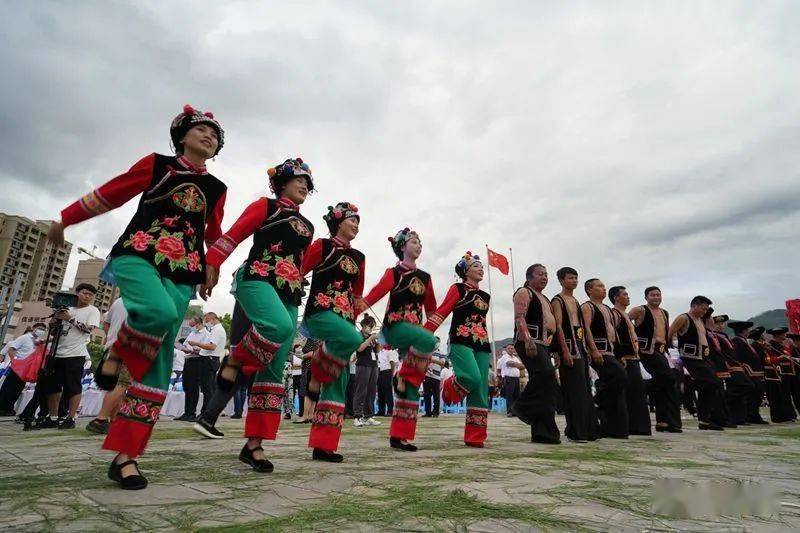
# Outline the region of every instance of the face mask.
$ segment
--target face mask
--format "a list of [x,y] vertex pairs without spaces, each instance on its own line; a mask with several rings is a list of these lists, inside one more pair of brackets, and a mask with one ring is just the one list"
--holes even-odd
[[42,329],[37,329],[33,331],[33,335],[38,339],[40,339],[44,338],[46,334],[46,330]]
[[204,325],[207,330],[210,330],[213,326],[213,324],[208,322],[204,323]]

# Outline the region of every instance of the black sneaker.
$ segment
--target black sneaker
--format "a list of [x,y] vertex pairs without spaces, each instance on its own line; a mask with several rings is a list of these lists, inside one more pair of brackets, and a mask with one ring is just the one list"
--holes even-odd
[[48,417],[41,418],[37,420],[36,425],[38,429],[47,429],[58,428],[59,422],[55,420],[48,416]]
[[243,413],[235,413],[229,418],[234,419],[241,419],[243,415],[241,414]]
[[173,420],[177,421],[190,422],[196,422],[196,416],[192,415],[188,415],[185,413],[179,417],[175,417]]
[[73,429],[76,427],[75,422],[75,420],[69,417],[66,417],[59,422],[58,427],[59,430],[68,430]]
[[107,435],[111,421],[95,418],[87,424],[85,429],[89,432],[103,435]]
[[211,424],[202,418],[198,418],[193,426],[193,430],[203,436],[210,439],[222,439],[225,434],[218,430]]

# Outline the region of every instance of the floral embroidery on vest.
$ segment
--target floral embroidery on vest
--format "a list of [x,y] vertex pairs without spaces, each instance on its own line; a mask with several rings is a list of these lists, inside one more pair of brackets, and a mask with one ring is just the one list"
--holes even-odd
[[170,231],[171,228],[177,228],[181,219],[178,215],[171,217],[165,217],[154,220],[147,232],[139,230],[130,235],[128,239],[123,242],[123,247],[131,248],[138,252],[145,252],[152,245],[155,250],[154,262],[157,266],[167,260],[170,270],[174,271],[179,268],[186,269],[193,272],[202,270],[199,251],[195,250],[196,244],[195,231],[188,222],[184,220],[184,231]]
[[388,322],[392,323],[404,321],[414,324],[421,324],[421,313],[422,313],[420,304],[416,303],[410,303],[403,306],[397,310],[389,313],[388,316]]
[[344,282],[340,280],[328,284],[324,292],[317,293],[315,297],[315,301],[320,307],[331,310],[345,318],[350,319],[354,318],[352,303],[350,297],[349,286],[343,288]]
[[205,208],[205,202],[201,193],[196,187],[192,186],[181,191],[176,192],[172,195],[172,199],[175,204],[187,212],[202,212]]
[[458,336],[467,337],[471,336],[473,341],[481,343],[485,343],[488,342],[488,334],[485,328],[485,318],[478,314],[471,314],[464,324],[457,326],[456,333]]
[[294,260],[294,253],[287,256],[279,255],[282,251],[282,243],[279,242],[263,252],[261,261],[252,261],[249,272],[263,277],[267,277],[271,271],[274,271],[276,287],[281,288],[287,285],[294,291],[300,289],[302,284],[302,276]]

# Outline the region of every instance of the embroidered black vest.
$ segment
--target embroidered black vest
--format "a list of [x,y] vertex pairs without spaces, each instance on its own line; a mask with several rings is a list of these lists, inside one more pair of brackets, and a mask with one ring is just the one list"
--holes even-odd
[[688,322],[687,330],[683,334],[677,333],[678,347],[681,357],[693,359],[700,359],[705,356],[709,356],[708,347],[701,346],[698,329],[693,319],[688,314],[684,314],[687,318]]
[[306,315],[311,315],[326,311],[331,311],[355,323],[353,286],[359,277],[360,267],[364,260],[364,255],[356,249],[336,247],[330,239],[322,239],[322,261],[314,269],[309,298],[306,305]]
[[304,251],[312,241],[314,229],[313,224],[299,213],[297,209],[286,207],[274,199],[268,199],[268,217],[254,234],[252,247],[244,266],[243,279],[265,281],[271,284],[283,301],[290,302],[296,306],[300,305],[303,294],[302,286],[303,278],[300,272]]
[[205,265],[204,236],[207,217],[212,213],[226,189],[226,185],[210,174],[199,175],[183,167],[178,161],[177,157],[155,154],[153,165],[153,175],[149,186],[142,194],[135,214],[111,251],[110,256],[134,255],[142,258],[153,264],[160,274],[178,284],[197,285],[205,282]]
[[593,306],[594,310],[589,328],[592,334],[596,347],[601,354],[608,353],[613,353],[613,346],[608,337],[606,322],[601,309],[597,305],[590,301],[588,303]]
[[[641,307],[645,310],[644,317],[641,323],[635,326],[640,352],[647,354],[652,354],[655,346],[654,336],[655,334],[655,321],[651,311],[647,305]],[[669,327],[669,315],[666,310],[660,309],[664,316],[665,334]]]
[[426,289],[431,278],[429,274],[419,269],[407,270],[398,265],[392,269],[394,278],[393,288],[391,289],[384,320],[384,326],[398,322],[408,322],[419,325],[423,324],[423,304],[426,294]]
[[[562,315],[561,326],[569,353],[574,358],[579,358],[583,357],[586,351],[584,341],[583,327],[584,328],[582,313],[576,300],[577,311],[579,323],[575,325],[572,324],[569,315],[567,304],[560,295],[556,295],[552,300],[557,300],[561,303],[562,309]],[[555,351],[560,353],[560,347],[558,343],[554,343],[556,346]]]
[[731,342],[734,347],[734,355],[738,354],[736,360],[740,363],[747,364],[753,371],[763,371],[763,362],[756,351],[746,338],[736,335]]
[[490,350],[486,319],[486,315],[489,309],[490,301],[490,295],[484,291],[470,287],[464,283],[456,283],[460,298],[454,306],[449,334],[450,343],[467,346],[477,351],[485,352]]
[[614,343],[614,352],[618,357],[626,356],[637,355],[634,351],[634,345],[629,326],[625,316],[620,311],[615,308],[612,308],[612,313],[617,319],[618,323],[616,327],[616,339]]
[[[533,341],[538,343],[548,345],[551,340],[552,332],[547,331],[544,321],[544,313],[542,307],[541,301],[534,291],[526,285],[516,291],[528,291],[530,298],[530,303],[525,316],[525,320],[529,334]],[[514,334],[514,342],[519,341],[517,326],[515,321]]]

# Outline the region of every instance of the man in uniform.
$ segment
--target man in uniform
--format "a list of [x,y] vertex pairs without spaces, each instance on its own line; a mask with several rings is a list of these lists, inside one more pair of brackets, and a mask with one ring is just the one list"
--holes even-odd
[[[578,303],[573,294],[578,282],[578,275],[576,270],[570,267],[563,267],[556,272],[563,291],[554,297],[551,303],[556,325],[556,342],[555,350],[559,356],[559,372],[566,422],[565,435],[574,442],[584,442],[597,439],[597,418],[591,394],[587,361],[587,351],[584,339],[585,327]],[[594,353],[595,364],[602,364],[602,357]]]
[[792,359],[790,355],[791,349],[787,344],[787,336],[788,328],[784,327],[768,329],[767,333],[772,337],[768,344],[780,359],[779,363],[781,372],[782,386],[785,389],[784,396],[789,403],[793,403],[794,412],[800,412],[800,382],[797,370],[798,362]]
[[513,413],[522,421],[531,425],[531,441],[546,444],[560,444],[560,433],[555,421],[555,402],[556,380],[549,347],[557,325],[549,301],[542,293],[548,282],[547,268],[538,263],[530,266],[526,271],[526,282],[513,296],[515,323],[515,347],[528,373],[528,383],[513,406]]
[[629,421],[629,435],[651,435],[651,424],[644,383],[641,372],[638,342],[634,326],[629,317],[626,310],[631,300],[624,286],[614,286],[609,291],[609,299],[614,306],[612,310],[616,326],[616,342],[614,348],[615,355],[625,368],[627,375],[626,397]]
[[747,321],[728,321],[728,326],[733,330],[735,335],[731,342],[733,346],[733,357],[744,369],[754,386],[747,398],[747,410],[746,421],[751,424],[769,424],[760,416],[760,407],[765,391],[763,362],[756,351],[748,341],[748,335],[754,323]]
[[605,286],[601,280],[594,278],[585,282],[584,289],[590,299],[581,305],[584,323],[588,325],[586,333],[586,343],[593,360],[592,365],[598,375],[597,387],[595,401],[598,407],[601,436],[626,440],[629,434],[626,392],[627,374],[624,368],[615,356],[613,350],[617,337],[612,311],[603,301],[607,295]]
[[661,289],[652,285],[645,290],[646,305],[635,307],[628,314],[635,326],[641,362],[647,372],[652,376],[648,393],[654,397],[656,416],[656,431],[665,432],[681,433],[680,399],[673,372],[667,359],[666,345],[669,320],[668,313],[660,307],[662,299]]

